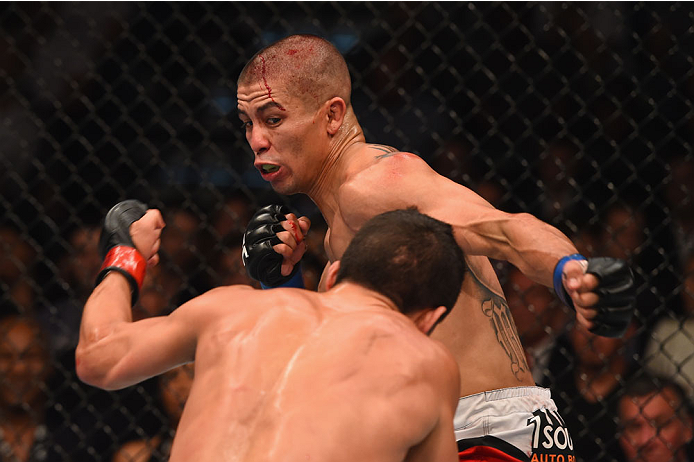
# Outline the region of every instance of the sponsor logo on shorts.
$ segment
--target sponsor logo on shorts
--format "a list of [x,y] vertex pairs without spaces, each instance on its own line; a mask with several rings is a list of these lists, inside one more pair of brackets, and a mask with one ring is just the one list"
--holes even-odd
[[532,455],[531,462],[575,462],[575,456],[573,452],[573,442],[562,418],[557,412],[545,409],[540,409],[533,412],[533,417],[527,420],[527,426],[533,426],[532,445],[533,450]]

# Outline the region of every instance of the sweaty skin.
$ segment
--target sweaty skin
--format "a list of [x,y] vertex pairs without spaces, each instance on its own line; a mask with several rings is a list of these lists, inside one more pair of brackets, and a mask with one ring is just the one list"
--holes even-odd
[[[325,240],[326,251],[331,261],[339,259],[355,233],[369,218],[386,211],[414,206],[421,212],[451,224],[458,242],[466,255],[471,277],[465,279],[456,307],[433,334],[454,353],[461,372],[461,396],[498,388],[535,385],[524,358],[514,323],[489,257],[509,261],[534,281],[552,287],[553,268],[561,257],[578,252],[575,247],[560,231],[527,214],[509,214],[496,209],[471,190],[436,173],[418,156],[381,145],[367,144],[352,108],[340,97],[333,97],[317,108],[312,108],[294,96],[285,82],[269,80],[274,100],[287,110],[281,111],[268,104],[269,96],[260,83],[250,78],[240,82],[237,91],[238,108],[249,144],[255,154],[255,166],[260,169],[267,163],[279,167],[275,173],[263,176],[277,192],[284,194],[305,193],[318,205],[329,227]],[[582,262],[572,261],[564,266],[564,285],[576,306],[578,322],[589,328],[596,311],[589,307],[598,300],[592,291],[598,282],[594,276],[586,274]],[[301,248],[292,253],[283,249],[282,255],[294,262],[305,249]],[[292,265],[282,272],[289,274]]]
[[[129,286],[124,276],[112,271],[94,291],[85,305],[76,357],[78,376],[85,382],[108,390],[125,387],[194,360],[194,381],[174,439],[170,461],[230,462],[305,461],[456,461],[457,453],[452,422],[458,395],[458,373],[455,361],[444,347],[424,334],[435,321],[401,314],[387,297],[346,281],[323,293],[294,289],[259,291],[243,285],[217,288],[182,305],[170,315],[132,322]],[[160,214],[149,212],[130,227],[135,243],[145,258],[151,258],[159,244],[150,238],[163,224]],[[327,277],[335,276],[334,265]]]

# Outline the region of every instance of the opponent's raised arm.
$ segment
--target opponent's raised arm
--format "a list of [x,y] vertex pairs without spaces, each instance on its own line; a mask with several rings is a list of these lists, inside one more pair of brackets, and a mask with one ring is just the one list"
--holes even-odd
[[153,318],[133,323],[131,309],[137,300],[147,266],[157,264],[161,232],[165,225],[159,210],[148,210],[141,202],[130,200],[119,203],[110,210],[105,219],[99,246],[104,262],[97,278],[95,289],[85,304],[80,329],[80,337],[76,352],[76,369],[81,380],[101,388],[112,389],[128,386],[164,371],[180,363],[191,360],[195,349],[189,334],[174,317]]

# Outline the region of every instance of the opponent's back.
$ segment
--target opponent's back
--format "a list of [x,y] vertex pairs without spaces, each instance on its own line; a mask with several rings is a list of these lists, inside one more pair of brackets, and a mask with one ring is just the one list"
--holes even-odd
[[[369,291],[359,289],[321,294],[289,289],[276,289],[255,297],[242,315],[223,316],[208,327],[197,345],[195,382],[181,420],[171,460],[219,460],[219,454],[225,454],[224,460],[254,461],[283,460],[350,460],[390,461],[419,460],[407,454],[411,447],[428,443],[431,438],[448,439],[455,455],[452,427],[453,411],[457,395],[457,371],[454,361],[442,347],[417,330],[411,319],[377,304]],[[213,305],[228,296],[224,289],[218,289]],[[431,449],[423,460],[438,460]]]

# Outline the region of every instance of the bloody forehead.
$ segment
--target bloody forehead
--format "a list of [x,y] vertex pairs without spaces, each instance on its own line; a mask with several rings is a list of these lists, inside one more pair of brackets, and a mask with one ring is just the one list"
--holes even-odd
[[279,77],[288,77],[288,74],[302,70],[316,58],[317,54],[311,39],[303,37],[296,37],[291,40],[279,43],[259,53],[255,58],[252,64],[247,71],[247,76],[256,80],[260,80]]
[[[318,57],[313,45],[306,40],[297,43],[287,44],[287,46],[279,46],[262,51],[254,59],[250,66],[248,66],[245,78],[246,82],[255,81],[263,89],[272,101],[276,102],[274,98],[275,87],[280,83],[292,94],[303,97],[307,96],[317,100],[318,96],[312,84],[314,79],[310,78],[307,69],[315,65]],[[285,110],[281,105],[280,109]]]

